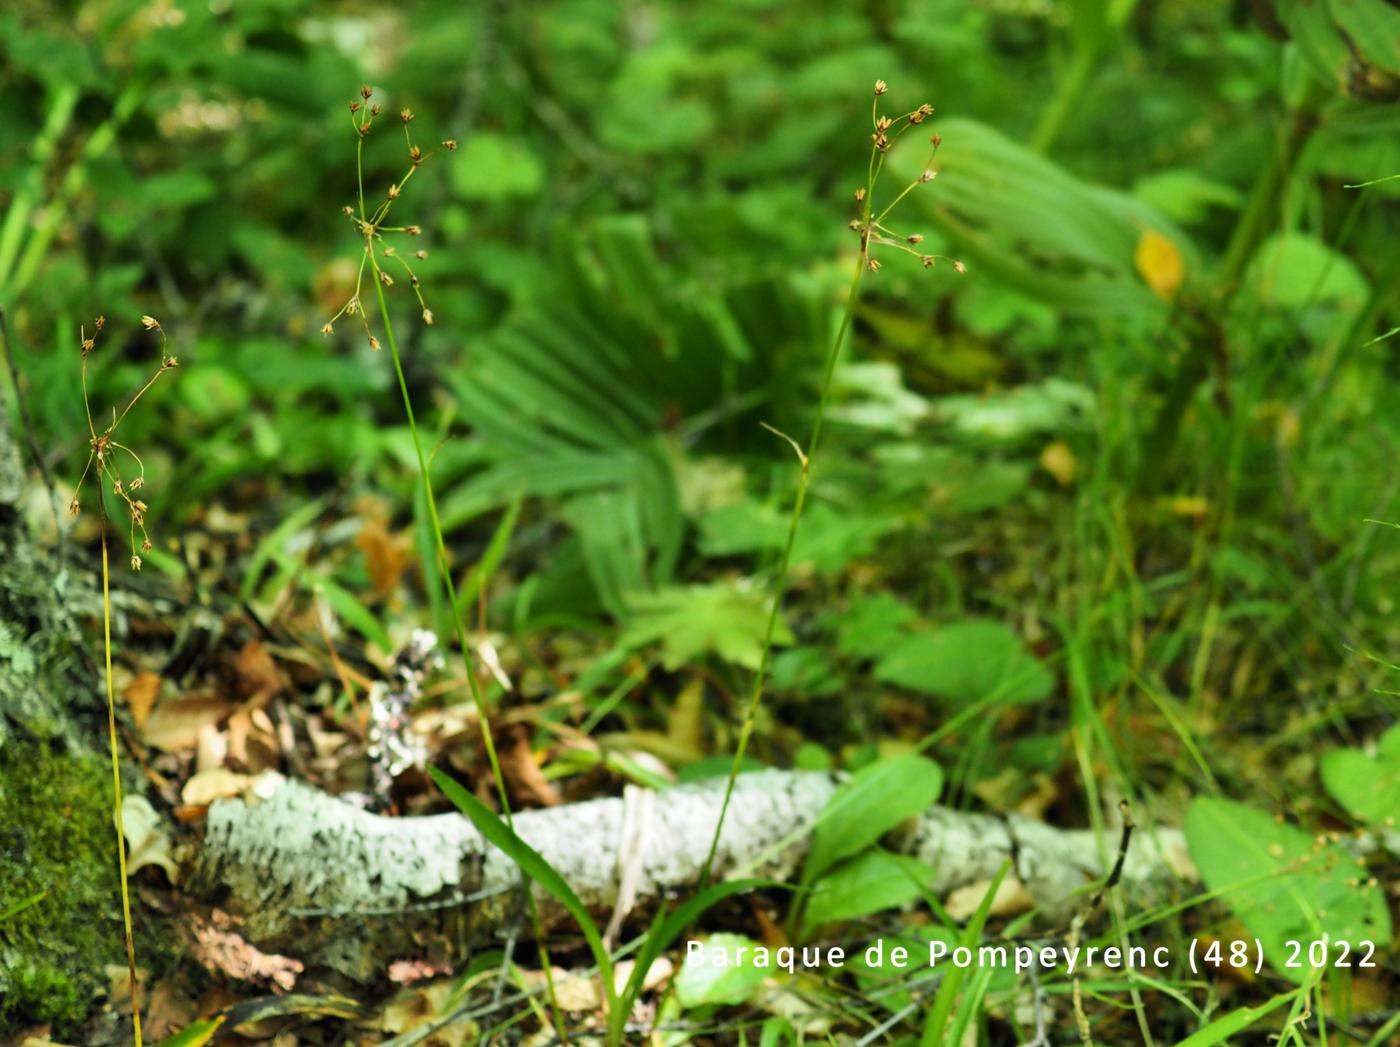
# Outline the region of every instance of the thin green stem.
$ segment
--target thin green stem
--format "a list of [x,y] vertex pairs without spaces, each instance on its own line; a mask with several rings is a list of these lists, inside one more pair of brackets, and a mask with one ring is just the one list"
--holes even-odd
[[[414,446],[437,552],[439,573],[447,591],[452,613],[455,636],[461,651],[468,685],[478,716],[483,742],[506,824],[514,832],[513,817],[506,790],[503,774],[491,729],[486,701],[476,677],[462,611],[452,574],[429,470],[388,310],[381,273],[375,253],[371,249],[368,254],[375,278],[373,282],[391,356]],[[554,985],[540,917],[527,878],[525,892],[536,940],[540,951],[557,1033],[566,1045],[569,1041]]]
[[[798,449],[801,466],[800,479],[776,580],[758,667],[748,701],[720,812],[700,877],[701,890],[708,886],[724,820],[731,802],[735,783],[754,728],[764,689],[781,604],[786,588],[792,553],[810,481],[810,466],[820,437],[836,364],[853,320],[867,261],[864,238],[849,288],[843,317],[826,360],[822,384],[812,430],[805,453]],[[864,220],[869,221],[871,186],[867,186]]]
[[[124,931],[131,992],[134,1038],[135,1047],[142,1047],[142,1038],[140,1016],[140,1001],[129,895],[123,815],[123,795],[120,774],[115,709],[111,630],[111,608],[109,586],[109,561],[105,513],[102,513],[101,548],[105,673],[109,735],[114,794],[114,820],[116,829]],[[99,503],[103,493],[99,490]]]

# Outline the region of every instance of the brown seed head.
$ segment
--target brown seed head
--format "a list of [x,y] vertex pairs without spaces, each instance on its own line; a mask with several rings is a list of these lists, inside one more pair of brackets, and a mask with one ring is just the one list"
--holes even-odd
[[80,513],[80,503],[78,497],[73,497],[69,504],[68,511],[70,516],[75,517]]
[[934,133],[929,140],[936,150],[941,145],[942,138],[940,133]]
[[95,321],[95,330],[100,331],[105,327],[105,315],[99,315]]
[[935,266],[936,260],[934,256],[928,255],[923,255],[920,260],[924,268],[929,269],[933,268]]
[[409,235],[415,236],[420,235],[422,231],[420,226],[416,225],[410,225],[405,227],[405,232]]
[[869,258],[867,261],[867,267],[871,273],[878,272],[882,267],[881,263],[877,260],[873,258]]
[[441,142],[441,144],[448,152],[456,151],[458,144],[456,140],[449,139]]
[[360,92],[362,97],[367,100],[372,96],[373,90],[371,86],[367,84],[361,86]]
[[862,187],[856,190],[854,194],[854,199],[859,203],[864,202],[866,195],[866,189]]
[[370,113],[372,117],[376,117],[381,114],[382,109],[381,105],[378,103],[373,103],[370,108]]
[[352,114],[357,113],[361,107],[361,103],[358,101],[351,101],[349,104],[349,109]]
[[380,351],[380,344],[376,336],[370,335],[368,339],[368,343],[372,350],[376,351]]
[[140,319],[144,327],[149,330],[160,329],[161,325],[155,318],[149,315],[143,315]]
[[919,180],[922,183],[926,183],[932,181],[936,176],[936,172],[931,169],[925,169],[922,173]]
[[907,237],[907,241],[911,244],[918,244],[922,242],[924,238],[922,234],[913,234]]
[[382,282],[386,287],[393,286],[394,282],[393,277],[386,271],[380,271],[380,278]]
[[420,260],[428,258],[428,251],[421,249],[415,252],[415,257]]
[[330,322],[326,322],[321,328],[322,335],[330,335],[334,329]]
[[874,87],[874,95],[879,96],[885,94],[888,89],[888,86],[884,80],[876,80]]
[[141,549],[142,552],[149,552],[152,548],[152,544],[148,538],[142,540]]
[[410,147],[409,152],[412,163],[416,166],[422,162],[423,156],[421,149],[416,145]]
[[407,124],[411,122],[414,116],[414,115],[411,109],[406,107],[400,111],[400,118],[403,123]]
[[389,200],[394,200],[398,198],[400,194],[399,185],[393,184],[389,187],[387,195]]

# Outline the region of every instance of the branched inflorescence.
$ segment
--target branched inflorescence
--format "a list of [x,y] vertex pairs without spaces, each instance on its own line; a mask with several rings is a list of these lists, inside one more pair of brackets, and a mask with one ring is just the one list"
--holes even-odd
[[[390,260],[400,268],[414,291],[425,323],[432,324],[434,318],[424,299],[419,279],[409,262],[400,251],[386,240],[384,234],[399,234],[410,237],[421,236],[422,228],[416,224],[392,226],[387,224],[391,210],[409,181],[428,157],[412,140],[410,125],[414,117],[411,109],[403,108],[397,115],[405,137],[410,166],[402,178],[390,185],[383,199],[371,211],[366,204],[363,169],[364,144],[382,110],[380,103],[372,103],[373,89],[367,84],[360,89],[361,100],[351,101],[349,108],[356,139],[357,206],[344,206],[343,212],[356,228],[364,243],[354,291],[337,313],[322,326],[322,333],[329,335],[335,322],[343,316],[358,317],[364,329],[368,344],[376,351],[380,349],[380,341],[371,331],[361,292],[368,268],[372,280],[378,280],[387,288],[397,281],[380,259]],[[445,150],[454,151],[458,145],[453,139],[440,143]],[[427,258],[427,251],[420,248],[412,252],[413,258],[421,260]]]
[[854,192],[860,215],[849,223],[849,227],[860,235],[860,252],[869,271],[876,274],[882,264],[870,254],[874,245],[892,247],[917,257],[925,268],[933,268],[939,260],[946,260],[959,273],[967,272],[963,262],[944,255],[923,253],[918,247],[925,238],[920,234],[901,234],[889,228],[884,222],[909,193],[920,185],[933,181],[938,176],[933,164],[942,140],[939,133],[930,136],[931,149],[920,176],[904,188],[893,200],[877,213],[873,205],[874,189],[882,171],[885,157],[895,142],[912,128],[919,126],[933,114],[934,108],[926,103],[895,118],[879,114],[879,98],[889,90],[884,80],[877,80],[874,86],[871,117],[873,127],[871,152],[866,184]]
[[[164,374],[178,366],[178,359],[166,352],[166,338],[161,323],[147,314],[141,318],[142,327],[159,333],[161,341],[161,362],[149,379],[130,397],[120,412],[113,406],[111,423],[99,431],[93,417],[87,383],[88,360],[95,348],[97,335],[105,328],[105,316],[95,319],[93,336],[88,336],[85,327],[80,329],[82,360],[82,390],[90,437],[90,453],[69,508],[70,516],[79,514],[81,489],[89,475],[95,473],[99,491],[99,511],[106,520],[101,488],[105,485],[124,503],[129,517],[129,537],[132,569],[139,570],[143,564],[140,554],[152,548],[145,524],[149,506],[138,496],[145,484],[144,466],[139,456],[129,447],[117,440],[118,428],[133,408]],[[124,455],[134,462],[137,474],[129,479],[124,479],[119,465]]]

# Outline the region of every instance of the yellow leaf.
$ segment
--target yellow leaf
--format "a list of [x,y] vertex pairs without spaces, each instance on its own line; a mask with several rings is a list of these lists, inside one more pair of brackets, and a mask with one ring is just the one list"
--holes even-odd
[[1043,450],[1040,457],[1040,465],[1056,479],[1061,486],[1066,487],[1073,483],[1078,469],[1077,459],[1072,450],[1065,442],[1057,440],[1047,445]]
[[1182,283],[1184,275],[1184,266],[1180,252],[1173,241],[1159,233],[1149,229],[1143,232],[1136,247],[1134,256],[1135,266],[1145,282],[1159,297],[1169,301],[1174,298]]

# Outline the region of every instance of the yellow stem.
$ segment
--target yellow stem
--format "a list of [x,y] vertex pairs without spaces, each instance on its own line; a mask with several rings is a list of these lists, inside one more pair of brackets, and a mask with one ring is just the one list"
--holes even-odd
[[109,735],[115,802],[114,807],[117,836],[123,919],[131,992],[134,1038],[135,1047],[142,1047],[139,992],[128,887],[122,802],[123,798],[120,774],[112,660],[111,623],[111,610],[109,586],[109,557],[104,514],[101,540],[105,675],[108,711]]

